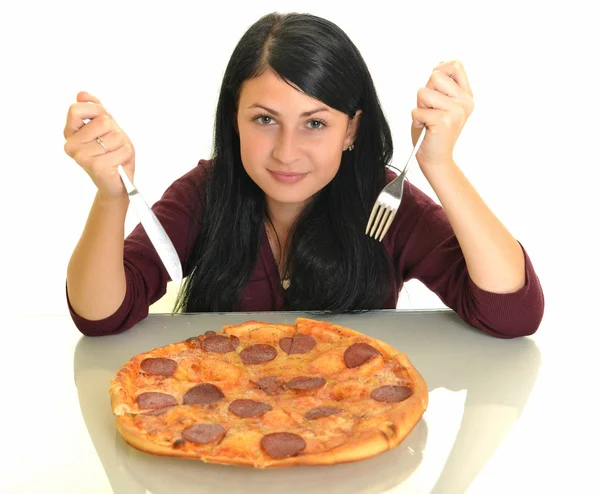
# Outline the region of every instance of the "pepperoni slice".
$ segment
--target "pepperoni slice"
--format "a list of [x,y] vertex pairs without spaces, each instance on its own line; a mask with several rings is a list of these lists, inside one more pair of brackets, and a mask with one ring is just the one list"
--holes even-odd
[[227,336],[213,334],[208,336],[202,340],[201,344],[201,348],[208,352],[220,353],[224,353],[233,352],[234,348]]
[[245,418],[253,416],[260,415],[268,411],[272,410],[272,406],[266,403],[249,399],[237,399],[232,402],[229,406],[229,411],[234,414],[240,417]]
[[299,435],[287,432],[279,432],[265,435],[261,440],[261,446],[266,452],[270,456],[277,459],[281,458],[285,458],[297,455],[301,451],[306,448],[306,441]]
[[289,354],[303,354],[308,353],[314,348],[316,344],[316,340],[312,337],[308,335],[298,334],[293,337],[287,337],[281,338],[279,344],[283,351]]
[[285,352],[289,354],[291,349],[293,338],[291,337],[284,337],[280,339],[279,344],[280,348]]
[[348,368],[355,368],[365,363],[381,353],[372,346],[365,343],[356,343],[349,346],[344,353],[344,359],[345,363]]
[[267,376],[259,379],[257,383],[258,387],[262,390],[269,395],[279,394],[284,391],[283,386],[278,377],[274,376]]
[[292,379],[285,384],[286,388],[297,390],[311,390],[316,389],[325,385],[326,383],[325,379],[318,377],[312,377],[300,376]]
[[371,393],[371,398],[377,401],[390,403],[403,401],[409,397],[410,397],[412,393],[412,389],[408,387],[399,385],[385,385],[374,389]]
[[244,364],[259,364],[267,362],[273,360],[277,354],[277,350],[273,346],[266,344],[256,344],[248,347],[241,351],[239,355]]
[[175,371],[177,367],[177,363],[174,360],[166,358],[146,358],[141,362],[140,367],[145,373],[153,375],[159,375],[167,377],[172,376]]
[[230,339],[231,344],[235,350],[238,346],[239,346],[240,342],[239,338],[237,336],[233,335],[229,337]]
[[341,409],[336,407],[330,406],[323,406],[321,407],[317,407],[310,410],[305,414],[305,417],[310,420],[326,417],[339,413]]
[[183,400],[184,404],[191,404],[207,405],[218,401],[224,398],[223,392],[215,385],[208,383],[203,383],[189,389],[183,396]]
[[222,438],[227,432],[225,428],[218,424],[214,424],[196,424],[183,430],[182,436],[185,440],[200,444],[207,444]]
[[176,399],[171,395],[165,393],[157,392],[144,392],[137,396],[136,401],[140,409],[156,409],[177,405]]

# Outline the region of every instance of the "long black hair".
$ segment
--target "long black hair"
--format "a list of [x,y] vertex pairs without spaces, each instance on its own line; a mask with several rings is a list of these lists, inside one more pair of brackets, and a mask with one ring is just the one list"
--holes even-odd
[[332,22],[312,15],[271,13],[262,17],[250,27],[237,44],[225,71],[216,111],[212,160],[205,187],[200,191],[201,216],[199,230],[189,262],[193,268],[180,293],[176,307],[186,312],[235,311],[241,294],[255,267],[267,212],[264,194],[245,172],[241,159],[239,138],[235,125],[237,104],[242,83],[271,69],[285,81],[299,87],[304,93],[353,118],[358,110],[362,111],[353,151],[343,151],[339,170],[334,179],[313,197],[296,220],[291,230],[287,262],[292,282],[285,295],[285,308],[289,310],[342,312],[380,308],[389,293],[393,277],[391,264],[382,244],[364,234],[370,209],[385,183],[385,170],[392,157],[393,147],[390,129],[381,108],[371,76],[359,51],[346,34]]

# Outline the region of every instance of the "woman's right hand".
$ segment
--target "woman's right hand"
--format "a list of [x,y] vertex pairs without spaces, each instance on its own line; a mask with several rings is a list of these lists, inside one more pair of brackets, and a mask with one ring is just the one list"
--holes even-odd
[[[107,199],[111,199],[125,196],[125,190],[117,170],[118,164],[122,164],[128,176],[133,180],[135,165],[135,150],[129,138],[119,127],[97,98],[86,92],[80,92],[77,96],[77,102],[70,106],[64,131],[65,142],[64,149],[67,155],[74,159],[89,175],[103,197]],[[100,137],[106,149],[96,140]],[[88,125],[84,124],[84,119],[90,119]]]

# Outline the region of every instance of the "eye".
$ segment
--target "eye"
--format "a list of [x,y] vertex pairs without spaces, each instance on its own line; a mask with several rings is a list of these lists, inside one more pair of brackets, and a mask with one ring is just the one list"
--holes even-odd
[[314,130],[318,130],[323,128],[327,126],[326,125],[322,120],[314,119],[309,121],[308,125],[310,129]]
[[258,122],[261,125],[271,125],[274,121],[271,117],[265,114],[260,114],[253,118],[253,120]]

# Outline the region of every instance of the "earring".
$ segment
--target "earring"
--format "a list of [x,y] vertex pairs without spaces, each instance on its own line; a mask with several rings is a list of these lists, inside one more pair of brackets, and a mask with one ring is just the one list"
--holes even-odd
[[354,150],[354,146],[353,144],[348,147],[348,151],[352,151]]

